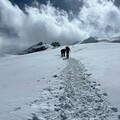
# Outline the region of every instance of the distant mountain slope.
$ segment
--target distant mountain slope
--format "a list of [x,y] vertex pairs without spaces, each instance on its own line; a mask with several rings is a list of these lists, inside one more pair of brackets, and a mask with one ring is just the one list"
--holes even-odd
[[111,41],[114,43],[120,43],[120,40],[113,40],[115,41]]
[[111,40],[113,43],[120,43],[120,36],[115,36],[117,37],[112,37]]
[[111,43],[111,41],[107,39],[101,39],[103,40],[99,40],[99,42],[102,42]]
[[120,43],[120,36],[115,36],[117,37],[104,38],[94,37],[90,37],[82,41],[81,44],[92,43],[104,42],[107,43]]
[[98,43],[99,42],[96,38],[92,37],[90,37],[86,39],[81,42],[81,44],[92,43]]

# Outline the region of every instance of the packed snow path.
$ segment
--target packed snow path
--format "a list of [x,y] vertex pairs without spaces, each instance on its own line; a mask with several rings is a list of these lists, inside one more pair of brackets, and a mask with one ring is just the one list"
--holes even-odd
[[110,116],[112,112],[109,107],[109,103],[107,102],[106,95],[108,94],[104,93],[101,93],[100,89],[99,91],[99,86],[101,86],[94,81],[92,82],[88,81],[90,80],[90,75],[92,74],[85,74],[85,70],[86,72],[84,65],[83,65],[74,59],[72,58],[70,59],[68,59],[68,64],[66,68],[64,69],[62,73],[64,81],[64,92],[63,97],[62,95],[60,99],[61,103],[61,106],[60,106],[62,110],[61,115],[61,117],[65,118],[69,120],[77,119],[78,120],[89,120],[93,119],[98,120],[106,120],[108,116]]
[[[113,111],[114,109],[118,109],[117,108],[111,107],[107,99],[107,93],[101,92],[99,88],[100,86],[100,84],[98,84],[94,81],[90,81],[90,78],[91,74],[87,74],[85,69],[84,65],[80,63],[76,60],[72,58],[68,59],[67,60],[68,64],[66,68],[64,69],[59,77],[57,76],[53,76],[58,79],[60,79],[59,81],[60,85],[62,82],[62,86],[58,89],[54,90],[59,86],[56,86],[57,84],[51,89],[47,90],[48,93],[49,91],[49,95],[47,95],[52,97],[46,101],[46,105],[44,104],[45,105],[43,110],[40,109],[38,113],[37,114],[38,117],[34,116],[33,119],[37,120],[41,119],[39,120],[113,120],[110,118],[113,118],[114,120]],[[41,113],[44,118],[41,118]],[[47,104],[48,102],[49,104],[48,106]],[[56,96],[55,94],[56,92]]]

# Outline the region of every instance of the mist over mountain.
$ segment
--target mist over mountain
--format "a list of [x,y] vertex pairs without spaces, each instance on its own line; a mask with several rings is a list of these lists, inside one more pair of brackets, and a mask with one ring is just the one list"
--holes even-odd
[[120,11],[119,4],[120,4],[119,0],[84,0],[50,0],[49,2],[45,0],[0,0],[0,52],[5,53],[15,53],[25,48],[38,43],[40,42],[47,43],[58,42],[62,45],[75,43],[77,41],[82,41],[87,38],[91,36],[102,37],[113,37],[120,36],[120,27],[119,23],[120,19]]

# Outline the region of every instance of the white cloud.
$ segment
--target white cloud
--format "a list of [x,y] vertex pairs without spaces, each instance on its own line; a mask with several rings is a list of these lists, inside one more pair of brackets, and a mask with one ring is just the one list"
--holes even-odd
[[119,32],[120,32],[119,29],[120,27],[118,23],[119,23],[120,19],[120,9],[116,7],[112,1],[102,0],[94,0],[91,2],[88,0],[85,3],[85,4],[79,15],[81,21],[82,20],[84,22],[84,26],[88,29],[86,29],[91,36],[100,36],[98,37],[105,36],[111,36],[120,35]]
[[64,11],[56,9],[49,4],[45,6],[46,5],[43,5],[39,6],[37,3],[37,7],[32,7],[26,6],[26,13],[25,13],[21,10],[20,10],[18,6],[14,6],[7,0],[0,0],[0,16],[1,26],[0,24],[1,29],[8,28],[11,34],[12,32],[16,34],[16,37],[12,34],[11,35],[7,35],[7,33],[1,32],[0,33],[0,49],[3,49],[3,47],[8,46],[8,42],[12,49],[16,44],[17,48],[19,48],[31,45],[42,41],[43,42],[51,43],[55,41],[57,41],[61,43],[62,44],[68,44],[76,41],[80,41],[89,36],[100,36],[98,37],[108,36],[113,35],[111,36],[119,35],[120,31],[119,20],[120,22],[120,9],[116,7],[113,3],[113,2],[105,0],[84,0],[84,5],[79,13],[78,17],[74,18],[73,20],[69,20],[68,14]]

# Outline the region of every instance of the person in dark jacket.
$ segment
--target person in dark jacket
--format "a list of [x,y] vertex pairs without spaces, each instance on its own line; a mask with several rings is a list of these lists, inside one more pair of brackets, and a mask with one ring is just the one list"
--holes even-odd
[[65,57],[65,49],[61,49],[61,57]]
[[67,46],[65,49],[66,54],[66,58],[69,58],[69,52],[71,51],[69,47]]

